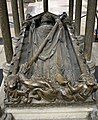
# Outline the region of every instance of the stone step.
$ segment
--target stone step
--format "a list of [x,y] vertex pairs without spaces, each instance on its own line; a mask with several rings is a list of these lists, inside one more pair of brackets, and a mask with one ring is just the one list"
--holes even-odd
[[42,108],[44,107],[39,107],[37,108],[7,108],[6,111],[8,113],[12,113],[13,117],[14,115],[15,120],[91,120],[88,117],[91,111],[93,111],[93,108],[87,107],[48,107],[48,108],[46,107]]

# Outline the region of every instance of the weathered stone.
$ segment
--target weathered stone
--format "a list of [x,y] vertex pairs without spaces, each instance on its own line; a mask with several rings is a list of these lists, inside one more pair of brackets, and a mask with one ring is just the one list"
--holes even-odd
[[84,51],[80,52],[80,45],[81,37],[73,37],[72,39],[69,31],[70,27],[67,26],[72,24],[68,22],[69,20],[67,15],[65,12],[59,16],[57,16],[48,12],[46,12],[34,17],[29,16],[28,14],[27,19],[23,24],[19,39],[18,38],[17,44],[15,48],[15,52],[12,60],[8,76],[6,80],[5,81],[5,91],[6,95],[5,104],[8,106],[18,106],[16,105],[23,106],[27,106],[31,105],[34,106],[45,104],[47,107],[48,103],[50,106],[53,102],[55,103],[60,101],[62,103],[71,103],[83,101],[87,100],[93,92],[95,92],[98,88],[97,84],[93,75],[90,73],[84,57],[83,52]]
[[21,119],[26,120],[91,120],[87,118],[91,118],[89,116],[89,112],[90,114],[93,110],[93,107],[85,106],[86,107],[78,106],[79,107],[72,106],[74,107],[70,106],[72,107],[40,107],[36,108],[38,107],[34,108],[11,108],[11,109],[9,108],[5,111],[8,113],[12,113],[15,119],[18,120],[23,120]]

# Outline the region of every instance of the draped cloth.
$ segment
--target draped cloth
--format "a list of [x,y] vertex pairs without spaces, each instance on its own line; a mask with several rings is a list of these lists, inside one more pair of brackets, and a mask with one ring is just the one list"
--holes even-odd
[[[55,81],[55,76],[58,72],[59,73],[66,79],[71,80],[73,75],[72,72],[71,67],[70,57],[67,48],[66,42],[65,31],[64,27],[62,23],[59,18],[59,20],[57,20],[57,26],[55,30],[54,32],[53,30],[53,34],[52,38],[50,35],[49,39],[45,45],[43,49],[38,57],[38,59],[34,63],[31,68],[28,76],[38,77],[38,76],[47,78],[48,79],[52,82],[54,83]],[[38,50],[40,46],[44,41],[48,34],[52,31],[53,25],[49,24],[50,25],[43,24],[36,28],[35,25],[34,21],[33,21],[30,28],[29,35],[29,49],[30,53],[28,57],[28,61],[35,55]]]

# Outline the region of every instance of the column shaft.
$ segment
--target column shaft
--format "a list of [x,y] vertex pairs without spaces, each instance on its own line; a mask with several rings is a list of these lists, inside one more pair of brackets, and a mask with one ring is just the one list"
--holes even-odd
[[12,44],[11,36],[9,22],[7,8],[6,0],[0,0],[0,18],[1,30],[4,43],[5,54],[6,58],[6,62],[9,63],[11,62],[13,53]]
[[85,35],[84,48],[85,57],[88,62],[91,58],[92,46],[92,44],[94,35],[94,31],[95,19],[96,10],[97,0],[88,0],[87,14],[86,23]]
[[82,0],[76,0],[76,4],[75,15],[75,35],[78,36],[80,35],[80,31],[81,23],[81,12],[82,4]]
[[69,16],[72,21],[73,19],[73,12],[74,4],[74,0],[69,0]]
[[43,0],[43,6],[44,12],[48,12],[48,0]]
[[24,18],[24,7],[23,0],[19,0],[19,9],[20,21],[21,25],[22,25]]
[[14,24],[15,36],[18,37],[20,30],[19,16],[18,11],[18,7],[17,0],[11,0],[12,10],[13,18]]

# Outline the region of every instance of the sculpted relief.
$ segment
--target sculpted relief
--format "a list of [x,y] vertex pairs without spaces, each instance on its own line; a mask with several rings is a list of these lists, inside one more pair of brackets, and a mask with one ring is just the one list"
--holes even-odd
[[34,17],[27,15],[27,20],[25,21],[21,30],[20,37],[17,43],[14,56],[13,57],[10,68],[9,73],[5,81],[5,103],[9,105],[20,104],[24,103],[28,104],[32,104],[34,101],[38,101],[39,103],[44,102],[51,102],[62,101],[75,102],[84,101],[94,92],[98,89],[98,85],[95,81],[95,80],[94,76],[90,73],[86,64],[84,61],[83,52],[79,53],[80,54],[79,58],[77,51],[79,50],[75,50],[73,42],[70,36],[68,28],[71,24],[69,19],[66,13],[61,14],[63,15],[57,16],[48,12],[47,13],[43,13]]

